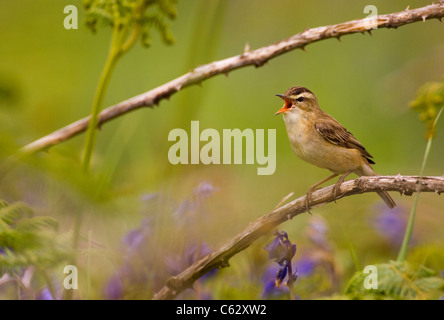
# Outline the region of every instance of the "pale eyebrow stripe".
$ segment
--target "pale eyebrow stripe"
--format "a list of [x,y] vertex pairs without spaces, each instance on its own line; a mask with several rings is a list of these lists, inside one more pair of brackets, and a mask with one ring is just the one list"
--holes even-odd
[[310,98],[314,95],[307,92],[302,92],[304,93],[301,93],[297,95],[293,95],[289,96],[289,98],[295,100],[300,97],[309,98]]

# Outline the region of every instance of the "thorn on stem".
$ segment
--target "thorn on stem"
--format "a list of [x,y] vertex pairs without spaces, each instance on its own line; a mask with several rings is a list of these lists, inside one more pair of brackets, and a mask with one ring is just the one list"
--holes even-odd
[[230,266],[229,261],[224,258],[220,260],[220,262],[219,267],[221,268],[225,268]]
[[256,68],[263,66],[267,61],[265,60],[261,61],[263,60],[256,59],[255,61],[254,59],[254,64]]
[[248,53],[250,50],[250,46],[248,42],[247,42],[244,47],[244,53]]

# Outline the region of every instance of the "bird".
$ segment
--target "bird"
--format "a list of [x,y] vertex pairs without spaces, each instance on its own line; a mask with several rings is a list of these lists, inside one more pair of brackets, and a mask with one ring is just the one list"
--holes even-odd
[[[309,187],[305,199],[306,208],[308,212],[311,195],[318,186],[336,177],[341,175],[334,187],[334,198],[336,199],[340,186],[348,175],[354,173],[360,176],[372,176],[376,175],[371,165],[376,163],[372,160],[373,157],[355,137],[352,133],[351,133],[335,119],[321,109],[314,93],[305,87],[297,86],[289,88],[284,94],[275,94],[285,101],[283,107],[277,111],[275,115],[282,114],[291,147],[295,154],[301,159],[318,167],[330,170],[334,174]],[[397,204],[386,191],[379,191],[378,194],[392,210]]]

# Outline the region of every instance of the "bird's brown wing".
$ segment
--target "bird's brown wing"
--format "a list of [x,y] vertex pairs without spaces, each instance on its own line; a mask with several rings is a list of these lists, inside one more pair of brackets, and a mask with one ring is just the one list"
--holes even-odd
[[324,112],[325,116],[324,117],[318,118],[315,124],[316,129],[324,139],[333,144],[346,148],[352,149],[356,149],[361,152],[362,156],[366,158],[370,162],[368,163],[374,164],[374,161],[371,160],[372,156],[356,138],[336,120]]

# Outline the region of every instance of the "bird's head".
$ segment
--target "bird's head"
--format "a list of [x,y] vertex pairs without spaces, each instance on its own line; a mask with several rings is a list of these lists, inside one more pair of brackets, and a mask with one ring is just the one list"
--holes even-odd
[[283,94],[275,94],[284,100],[284,104],[282,108],[275,113],[275,115],[282,113],[293,112],[297,112],[304,111],[309,112],[314,111],[319,108],[316,96],[308,89],[304,87],[291,87]]

